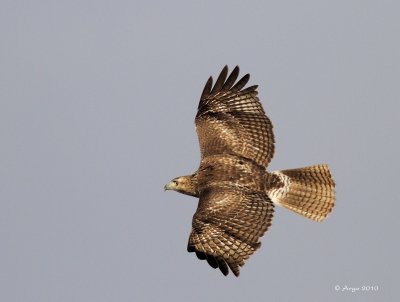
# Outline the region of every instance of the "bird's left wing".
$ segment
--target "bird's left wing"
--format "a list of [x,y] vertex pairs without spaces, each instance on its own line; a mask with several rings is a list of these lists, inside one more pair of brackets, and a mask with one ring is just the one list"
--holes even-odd
[[232,154],[252,160],[263,167],[267,166],[274,154],[274,136],[272,123],[266,115],[257,96],[257,86],[253,86],[243,89],[249,79],[249,74],[244,75],[240,80],[236,82],[239,74],[239,68],[237,65],[228,77],[228,69],[225,65],[214,86],[211,76],[205,86],[199,103],[198,110],[195,121],[197,133],[199,139],[202,159],[211,155]]
[[266,195],[261,193],[255,193],[240,189],[240,187],[212,187],[204,190],[200,194],[200,198],[198,208],[193,218],[192,229],[189,239],[188,246],[188,252],[195,252],[198,258],[202,260],[207,260],[211,267],[215,268],[219,268],[225,276],[229,273],[228,266],[237,277],[240,273],[239,268],[244,265],[245,260],[249,258],[261,245],[259,241],[260,237],[266,232],[271,223],[274,211],[272,203]]

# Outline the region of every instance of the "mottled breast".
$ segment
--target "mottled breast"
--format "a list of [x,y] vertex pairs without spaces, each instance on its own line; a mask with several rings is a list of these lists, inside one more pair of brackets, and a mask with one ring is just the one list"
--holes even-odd
[[211,185],[226,186],[239,186],[246,187],[256,192],[264,192],[265,188],[265,175],[266,171],[265,168],[257,164],[251,160],[233,155],[225,154],[223,155],[217,155],[209,156],[203,159],[197,172],[198,176],[198,185],[200,190]]

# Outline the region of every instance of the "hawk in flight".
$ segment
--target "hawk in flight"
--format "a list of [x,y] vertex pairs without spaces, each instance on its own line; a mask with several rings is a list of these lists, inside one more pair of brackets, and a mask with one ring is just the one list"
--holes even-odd
[[226,65],[213,86],[212,76],[208,79],[201,96],[195,121],[201,152],[200,166],[194,174],[175,178],[165,185],[165,190],[174,190],[184,194],[199,198],[198,206],[193,218],[187,250],[196,254],[199,259],[206,260],[211,267],[218,268],[224,275],[228,275],[230,269],[235,276],[239,276],[240,268],[245,262],[261,245],[260,239],[271,225],[275,205],[281,206],[316,221],[323,221],[331,211],[335,202],[335,183],[326,164],[295,169],[267,172],[266,168],[274,154],[274,140],[273,127],[260,102],[256,85],[244,88],[250,77],[248,73],[238,81],[239,69],[237,65],[229,76]]

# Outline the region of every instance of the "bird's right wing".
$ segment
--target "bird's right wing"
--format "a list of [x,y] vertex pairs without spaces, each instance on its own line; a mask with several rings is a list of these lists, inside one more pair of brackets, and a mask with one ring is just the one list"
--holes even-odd
[[238,187],[212,187],[204,190],[200,194],[200,198],[198,208],[193,218],[192,229],[189,239],[188,248],[188,252],[195,252],[198,258],[202,260],[207,260],[211,267],[215,268],[219,268],[225,276],[229,273],[228,266],[237,277],[239,274],[239,268],[244,265],[245,260],[249,258],[261,245],[259,241],[260,237],[265,233],[270,225],[273,216],[274,208],[273,204],[265,194],[259,193],[255,193],[243,190]]

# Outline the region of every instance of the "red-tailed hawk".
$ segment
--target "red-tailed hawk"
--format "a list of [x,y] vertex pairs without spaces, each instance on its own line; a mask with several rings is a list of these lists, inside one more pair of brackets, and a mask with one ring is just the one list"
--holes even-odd
[[193,217],[192,228],[187,248],[188,252],[195,252],[198,258],[207,261],[211,267],[220,269],[225,276],[229,273],[229,267],[235,276],[239,276],[239,269],[245,262],[261,245],[260,240],[271,224],[275,205],[282,206],[315,221],[323,221],[331,211],[335,202],[335,185],[327,165],[319,165],[303,168],[270,172],[265,171],[274,154],[274,139],[272,123],[266,115],[257,96],[257,85],[243,89],[250,77],[248,73],[237,82],[240,67],[236,66],[228,78],[228,69],[225,65],[214,86],[212,76],[208,79],[201,96],[195,121],[201,152],[200,167],[194,174],[175,178],[165,186],[165,190],[173,190],[199,198],[198,208]]

